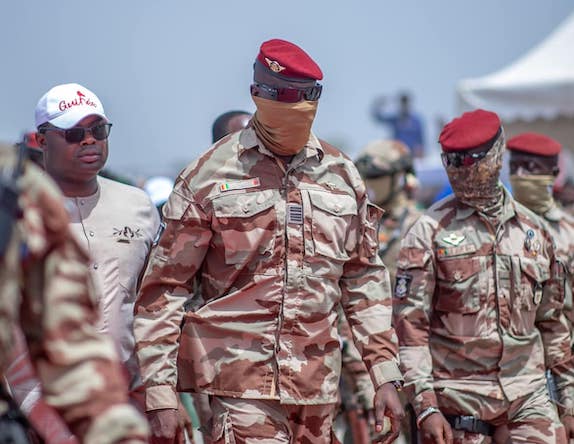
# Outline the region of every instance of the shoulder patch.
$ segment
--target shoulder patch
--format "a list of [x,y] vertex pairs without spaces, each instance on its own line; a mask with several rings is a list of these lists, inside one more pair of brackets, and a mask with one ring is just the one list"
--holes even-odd
[[410,289],[410,285],[412,280],[412,275],[405,273],[396,276],[395,288],[394,295],[395,297],[400,299],[405,298],[408,294]]

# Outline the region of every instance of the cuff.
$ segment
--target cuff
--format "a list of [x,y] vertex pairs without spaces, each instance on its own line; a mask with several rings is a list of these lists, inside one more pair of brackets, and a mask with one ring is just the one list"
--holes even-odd
[[417,418],[422,412],[431,407],[438,408],[438,402],[434,390],[426,390],[417,394],[411,404],[415,412]]
[[178,400],[176,391],[171,385],[159,385],[157,386],[151,386],[146,388],[145,395],[145,407],[146,411],[165,409],[169,408],[174,409],[178,409]]
[[375,365],[370,369],[370,375],[374,385],[375,391],[381,386],[385,383],[393,381],[404,381],[403,377],[395,361],[386,361]]

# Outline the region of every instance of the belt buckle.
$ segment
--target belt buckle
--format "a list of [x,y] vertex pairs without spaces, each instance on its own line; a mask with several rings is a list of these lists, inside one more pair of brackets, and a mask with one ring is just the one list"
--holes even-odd
[[469,432],[475,433],[475,418],[472,416],[466,415],[462,415],[455,418],[455,428],[457,428],[460,430],[465,430]]

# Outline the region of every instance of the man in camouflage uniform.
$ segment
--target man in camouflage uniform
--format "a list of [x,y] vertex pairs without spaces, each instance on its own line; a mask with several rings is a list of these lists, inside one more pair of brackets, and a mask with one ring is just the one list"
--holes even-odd
[[[3,147],[0,151],[0,178],[2,183],[1,234],[8,243],[0,261],[0,377],[5,370],[11,356],[14,328],[19,324],[25,334],[31,357],[42,384],[46,401],[56,409],[73,432],[85,443],[116,443],[123,442],[144,443],[147,437],[147,426],[135,409],[128,404],[126,386],[112,342],[107,337],[98,334],[95,327],[97,313],[87,269],[88,256],[72,237],[68,226],[69,218],[61,203],[61,197],[54,184],[32,164],[26,164],[13,189],[18,195],[17,220],[11,221],[10,201],[6,188],[13,185],[13,174],[17,164],[16,157],[10,148]],[[6,405],[0,402],[0,410]]]
[[[146,404],[155,442],[172,442],[176,433],[175,412],[177,390],[209,393],[213,412],[211,438],[215,442],[330,442],[341,364],[336,307],[341,303],[376,388],[377,421],[382,428],[384,413],[392,417],[393,438],[403,414],[396,388],[402,379],[397,363],[394,332],[390,325],[390,284],[386,270],[377,255],[377,232],[380,211],[368,202],[365,187],[352,162],[334,147],[318,139],[311,131],[321,89],[321,68],[300,48],[284,40],[271,40],[262,44],[254,66],[254,80],[251,91],[257,110],[248,128],[225,137],[181,173],[164,211],[166,229],[158,245],[153,251],[136,305],[135,328],[139,361],[146,386]],[[200,276],[204,303],[191,311],[194,276]]]
[[573,437],[574,380],[567,322],[562,311],[564,295],[564,269],[557,260],[551,235],[540,218],[512,198],[498,181],[505,143],[503,130],[497,115],[482,109],[462,115],[445,126],[440,136],[443,160],[454,194],[434,204],[410,229],[401,245],[393,304],[406,390],[411,399],[424,442],[490,443],[496,426],[507,426],[512,442],[557,443],[558,436],[553,424],[558,422],[557,412],[548,395],[545,384],[545,368],[550,368],[556,381],[562,419],[569,437]]
[[[385,212],[381,219],[378,232],[379,246],[379,255],[390,273],[392,283],[394,283],[396,272],[396,266],[401,240],[409,229],[421,214],[410,196],[416,183],[412,158],[409,148],[399,140],[377,140],[367,144],[354,163],[365,182],[370,201],[383,208]],[[345,410],[370,412],[373,407],[373,386],[367,370],[364,365],[360,354],[354,345],[345,319],[341,318],[340,332],[343,342],[343,365],[342,378],[345,383],[342,387],[342,402]],[[370,434],[374,436],[373,429]]]
[[565,315],[569,321],[571,332],[574,321],[574,311],[572,301],[572,285],[574,281],[574,218],[557,205],[552,194],[553,185],[559,172],[558,158],[562,147],[559,142],[545,135],[534,133],[523,133],[512,138],[506,143],[510,153],[509,165],[510,169],[510,179],[514,198],[522,204],[544,218],[548,225],[556,246],[556,257],[564,264],[567,275],[567,281],[571,284],[566,286],[566,292],[564,304]]

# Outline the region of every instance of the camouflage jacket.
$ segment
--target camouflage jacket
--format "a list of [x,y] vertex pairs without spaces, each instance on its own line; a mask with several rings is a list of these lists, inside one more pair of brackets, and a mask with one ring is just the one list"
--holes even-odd
[[[287,404],[320,404],[336,402],[341,360],[337,328],[337,305],[341,303],[352,327],[354,336],[376,386],[390,380],[403,380],[398,369],[396,336],[391,326],[391,298],[388,274],[377,254],[376,229],[381,213],[378,208],[368,203],[364,185],[352,162],[336,149],[311,136],[305,148],[286,166],[259,142],[253,130],[249,128],[222,139],[181,173],[164,211],[165,229],[158,246],[153,250],[137,302],[134,325],[138,357],[146,389],[147,409],[175,407],[176,382],[180,390],[201,392],[224,396],[278,400]],[[190,310],[194,279],[197,273],[201,278],[203,304]]]
[[[95,328],[97,316],[87,269],[88,257],[84,250],[73,240],[68,227],[69,219],[61,201],[61,196],[52,182],[34,166],[29,163],[18,183],[20,189],[19,202],[22,213],[14,228],[6,254],[0,260],[0,376],[7,367],[14,338],[15,325],[19,324],[26,337],[30,355],[42,384],[46,401],[57,409],[72,431],[85,443],[146,442],[147,427],[143,419],[127,402],[127,390],[113,344],[107,337],[98,334]],[[10,171],[15,163],[15,156],[8,152],[0,152],[0,173]]]
[[554,373],[562,404],[571,407],[574,403],[574,380],[567,322],[562,311],[564,295],[564,274],[562,265],[556,261],[553,243],[545,224],[540,218],[518,203],[505,190],[505,200],[500,224],[496,230],[483,216],[471,208],[458,204],[454,197],[450,196],[433,205],[410,229],[401,245],[393,303],[395,327],[399,337],[401,365],[405,374],[406,388],[417,414],[429,406],[437,407],[435,390],[458,389],[487,396],[501,389],[508,400],[514,400],[536,390],[545,384],[544,372],[547,366]]
[[[342,352],[343,362],[342,375],[345,379],[344,392],[352,391],[354,393],[343,393],[342,401],[349,408],[357,408],[357,402],[361,408],[373,408],[373,388],[371,380],[360,354],[353,342],[346,319],[340,317],[339,332],[343,345]],[[391,283],[394,287],[396,267],[401,241],[408,230],[422,213],[415,207],[414,202],[405,198],[397,200],[397,205],[392,207],[381,219],[378,232],[379,246],[379,255],[389,272],[391,279]],[[350,399],[350,403],[345,402]]]
[[572,289],[574,286],[574,218],[562,209],[558,207],[554,207],[543,215],[548,224],[556,246],[556,257],[560,259],[565,265],[567,281],[571,284],[566,286],[566,290],[564,306],[564,311],[570,325],[571,337],[571,344],[574,348],[574,334],[572,334],[574,323],[574,309]]

